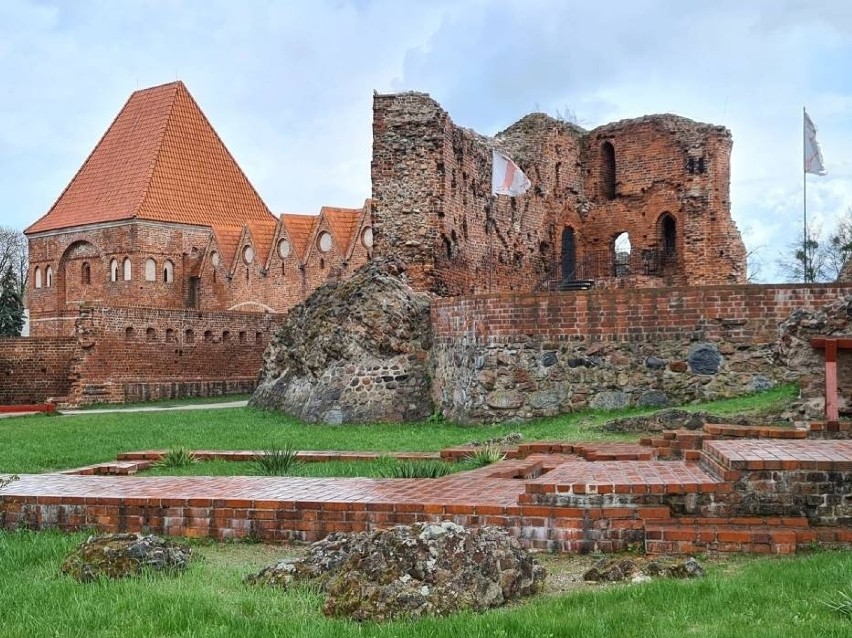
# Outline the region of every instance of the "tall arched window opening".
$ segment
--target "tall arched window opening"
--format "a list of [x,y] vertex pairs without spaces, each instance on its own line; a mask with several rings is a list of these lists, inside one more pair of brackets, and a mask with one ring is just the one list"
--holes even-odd
[[173,263],[169,260],[164,261],[163,274],[163,283],[172,283],[174,279],[173,271],[174,267]]
[[119,271],[119,265],[117,259],[112,259],[110,263],[110,282],[114,282],[118,281]]
[[130,281],[132,278],[132,264],[130,258],[126,257],[123,261],[123,279],[126,281]]
[[81,284],[87,285],[91,283],[91,268],[89,262],[83,262],[81,269]]
[[145,263],[145,280],[151,282],[156,281],[157,277],[157,266],[156,261],[152,258],[148,258]]
[[677,236],[676,219],[671,215],[665,212],[660,220],[660,228],[662,252],[664,259],[671,260],[676,257],[677,249]]
[[621,232],[615,239],[613,244],[614,258],[614,273],[616,277],[626,276],[630,274],[630,260],[632,248],[628,232]]
[[46,287],[52,287],[52,283],[53,273],[51,265],[46,267],[45,276],[45,283]]
[[36,289],[41,289],[43,284],[42,277],[42,272],[39,267],[35,267],[34,274],[34,285]]

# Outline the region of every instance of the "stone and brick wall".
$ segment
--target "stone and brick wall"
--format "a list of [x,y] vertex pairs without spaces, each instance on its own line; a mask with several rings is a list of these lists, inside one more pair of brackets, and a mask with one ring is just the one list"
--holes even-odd
[[52,397],[65,396],[70,389],[71,384],[70,373],[78,351],[77,340],[72,337],[45,337],[34,338],[0,339],[0,405],[16,405],[39,404]]
[[447,418],[463,422],[492,422],[548,416],[590,406],[608,408],[635,405],[661,405],[736,396],[780,382],[797,380],[797,374],[776,364],[774,348],[780,324],[797,308],[815,309],[852,292],[850,286],[826,284],[809,286],[714,286],[710,287],[589,291],[557,294],[508,294],[437,300],[432,304],[433,346],[433,401]]

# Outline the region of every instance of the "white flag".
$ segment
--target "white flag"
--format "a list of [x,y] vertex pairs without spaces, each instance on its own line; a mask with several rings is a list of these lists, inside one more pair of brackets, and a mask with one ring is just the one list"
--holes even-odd
[[804,172],[817,175],[826,175],[822,154],[816,138],[817,129],[806,112],[804,112]]
[[493,150],[492,185],[492,195],[503,195],[516,196],[521,195],[527,192],[531,186],[531,182],[521,170],[510,158],[496,150]]

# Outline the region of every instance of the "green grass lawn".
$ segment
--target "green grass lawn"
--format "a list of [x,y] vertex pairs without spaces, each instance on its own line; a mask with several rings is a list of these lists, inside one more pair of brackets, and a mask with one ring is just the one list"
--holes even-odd
[[[68,417],[39,415],[0,420],[0,473],[36,473],[66,469],[114,459],[119,452],[149,449],[165,449],[181,446],[191,449],[235,450],[280,448],[288,444],[303,450],[436,451],[446,447],[505,435],[516,430],[523,433],[525,440],[548,439],[581,440],[625,440],[636,437],[607,434],[595,430],[594,426],[614,417],[642,413],[637,410],[613,412],[585,411],[522,424],[467,427],[441,422],[425,422],[406,424],[345,425],[341,426],[303,424],[283,414],[246,408],[222,410],[82,414]],[[787,402],[796,392],[795,388],[787,386],[747,397],[692,406],[688,409],[704,409],[719,414],[736,414],[746,411],[772,411]]]
[[[188,572],[175,576],[155,574],[137,579],[78,584],[58,571],[64,556],[86,536],[41,532],[0,532],[0,634],[5,638],[43,638],[183,637],[187,638],[264,637],[469,637],[531,636],[679,638],[686,636],[729,638],[842,637],[852,636],[852,621],[833,612],[819,602],[851,587],[852,553],[824,552],[789,558],[761,559],[737,558],[729,562],[707,564],[708,577],[691,581],[661,580],[646,584],[584,587],[565,592],[557,588],[526,602],[490,612],[383,625],[361,624],[322,616],[322,594],[307,588],[288,592],[242,585],[243,576],[292,552],[289,548],[244,544],[197,544],[195,551],[204,558],[192,564]],[[544,556],[549,571],[556,572],[572,558]]]

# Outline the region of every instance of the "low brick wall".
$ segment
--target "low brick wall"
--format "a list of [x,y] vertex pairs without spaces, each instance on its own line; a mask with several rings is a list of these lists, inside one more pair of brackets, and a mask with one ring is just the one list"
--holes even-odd
[[817,309],[837,298],[852,293],[851,285],[802,285],[720,286],[571,292],[551,294],[498,294],[435,300],[432,307],[433,345],[433,399],[445,416],[456,421],[474,423],[532,419],[590,407],[656,406],[737,396],[781,382],[794,381],[798,375],[774,364],[774,350],[779,324],[797,309]]
[[77,350],[77,342],[75,338],[45,337],[43,338],[26,338],[0,339],[0,405],[15,405],[38,404],[45,402],[48,398],[65,396],[72,385],[69,376]]

